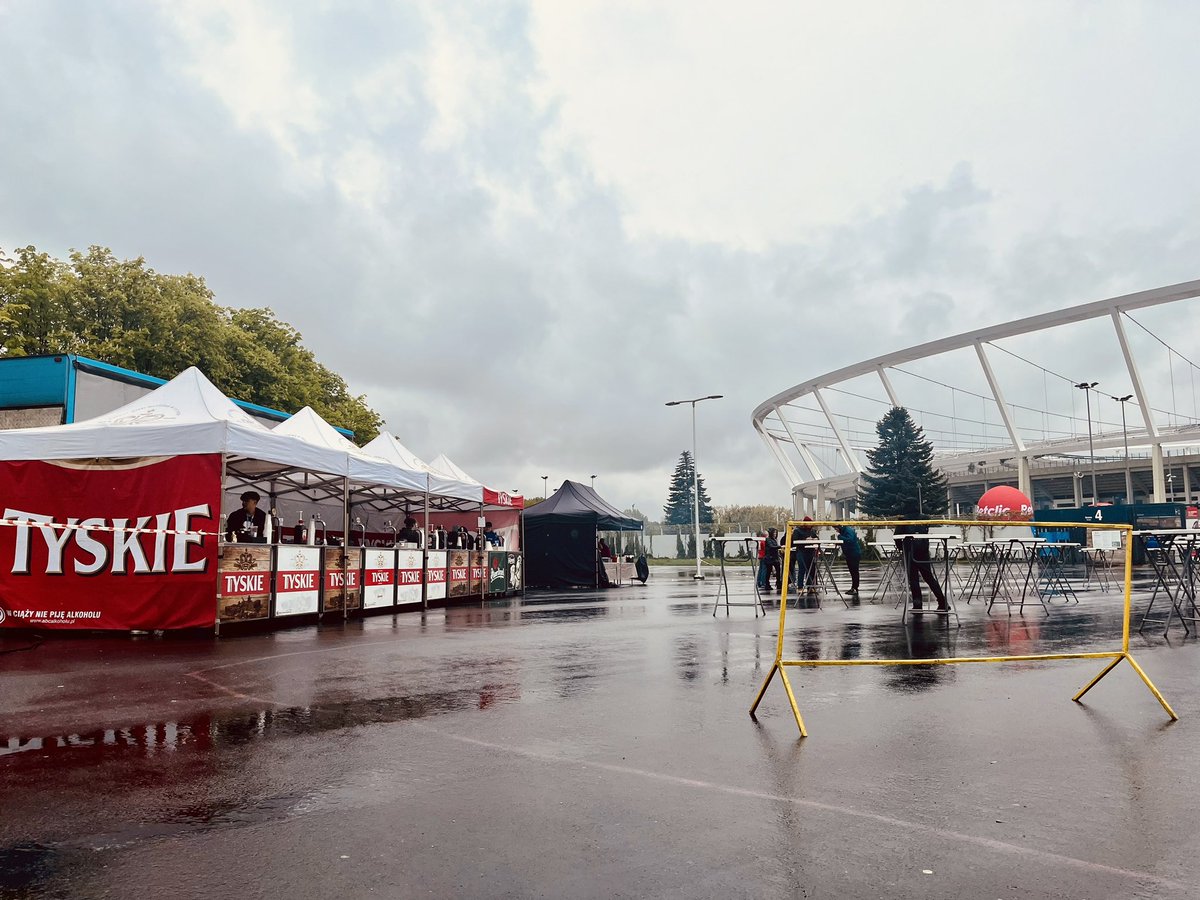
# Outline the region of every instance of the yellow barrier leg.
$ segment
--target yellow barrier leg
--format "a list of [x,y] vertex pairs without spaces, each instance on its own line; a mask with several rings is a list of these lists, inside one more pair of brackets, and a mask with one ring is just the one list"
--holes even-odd
[[1126,657],[1123,655],[1115,658],[1097,675],[1082,688],[1072,699],[1078,702],[1082,696],[1086,693]]
[[780,667],[777,662],[772,667],[768,675],[762,685],[754,701],[749,713],[752,718],[755,718],[756,711],[770,683],[776,672]]
[[1125,657],[1141,678],[1168,714],[1172,721],[1177,721],[1178,717],[1171,707],[1160,692],[1148,677],[1133,657],[1127,654]]
[[779,666],[780,675],[783,681],[784,686],[802,738],[806,738],[808,735],[791,686],[784,667]]

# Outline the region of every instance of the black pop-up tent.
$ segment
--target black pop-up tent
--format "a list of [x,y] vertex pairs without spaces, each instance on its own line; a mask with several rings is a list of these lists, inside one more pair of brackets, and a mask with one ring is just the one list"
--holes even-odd
[[597,551],[597,534],[603,531],[641,531],[644,525],[640,520],[628,517],[604,500],[589,486],[566,480],[553,495],[524,512],[526,584],[531,587],[595,587],[599,585],[599,571]]

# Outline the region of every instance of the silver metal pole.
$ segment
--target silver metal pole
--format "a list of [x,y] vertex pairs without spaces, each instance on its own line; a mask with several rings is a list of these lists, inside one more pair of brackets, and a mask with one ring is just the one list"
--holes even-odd
[[428,610],[428,591],[429,553],[431,545],[430,537],[431,533],[430,528],[430,476],[427,472],[424,499],[424,531],[423,562],[424,570],[422,574],[422,610]]
[[696,401],[691,401],[692,413],[693,451],[693,489],[694,493],[693,502],[696,562],[696,570],[694,578],[701,581],[704,577],[701,568],[701,547],[699,523],[699,512],[700,496],[698,490],[698,467],[696,451]]
[[1090,388],[1085,390],[1085,397],[1087,408],[1089,439],[1089,449],[1092,491],[1092,500],[1094,506],[1098,501],[1098,496],[1095,463],[1092,423],[1090,415]]
[[1121,408],[1124,451],[1126,503],[1132,505],[1132,483],[1129,456],[1127,427],[1126,414],[1126,403],[1134,396],[1132,394],[1122,397],[1113,397],[1113,399],[1120,403]]

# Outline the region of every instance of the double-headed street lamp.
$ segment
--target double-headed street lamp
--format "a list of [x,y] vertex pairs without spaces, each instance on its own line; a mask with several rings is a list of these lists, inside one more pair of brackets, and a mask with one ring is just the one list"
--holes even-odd
[[1087,411],[1090,465],[1092,488],[1092,504],[1095,505],[1098,501],[1098,496],[1096,478],[1092,423],[1090,413],[1090,391],[1097,386],[1099,382],[1082,382],[1074,385],[1079,389],[1084,390],[1087,403]]
[[1129,457],[1128,440],[1126,422],[1126,403],[1133,398],[1132,394],[1121,397],[1111,397],[1120,404],[1121,408],[1122,425],[1124,452],[1125,476],[1126,495],[1126,504],[1132,504],[1133,495]]
[[541,476],[544,484],[543,495],[543,500],[548,498],[548,475]]
[[596,474],[592,474],[590,477],[591,481],[591,487],[594,491],[594,486],[595,480],[597,476]]
[[701,568],[701,544],[699,524],[699,510],[700,498],[698,490],[698,465],[696,451],[696,404],[703,401],[713,399],[720,399],[724,395],[709,395],[699,398],[667,402],[665,406],[673,406],[685,404],[690,404],[692,408],[693,456],[693,515],[695,536],[696,568],[694,579],[703,580],[704,578]]

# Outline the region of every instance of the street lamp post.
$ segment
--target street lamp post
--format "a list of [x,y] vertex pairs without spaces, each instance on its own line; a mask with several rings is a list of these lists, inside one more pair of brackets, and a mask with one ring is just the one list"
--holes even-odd
[[685,404],[690,404],[692,409],[693,465],[693,520],[695,536],[696,568],[694,579],[703,581],[704,577],[701,568],[701,544],[699,522],[699,508],[700,498],[698,490],[698,466],[696,448],[696,404],[703,401],[713,399],[720,399],[724,395],[709,395],[698,398],[667,402],[665,406],[673,406]]
[[544,484],[543,493],[543,500],[548,498],[548,475],[541,476]]
[[1098,501],[1098,496],[1096,478],[1092,423],[1090,415],[1090,392],[1097,386],[1098,382],[1082,382],[1075,385],[1076,388],[1084,390],[1087,408],[1090,465],[1092,489],[1092,504],[1095,505]]
[[1128,439],[1126,423],[1126,403],[1134,396],[1131,394],[1120,397],[1112,397],[1112,399],[1120,403],[1121,407],[1122,426],[1124,450],[1125,479],[1126,495],[1126,504],[1132,504],[1132,484],[1129,458]]
[[591,487],[594,491],[594,486],[595,480],[597,476],[596,474],[592,474],[590,477],[591,481]]

